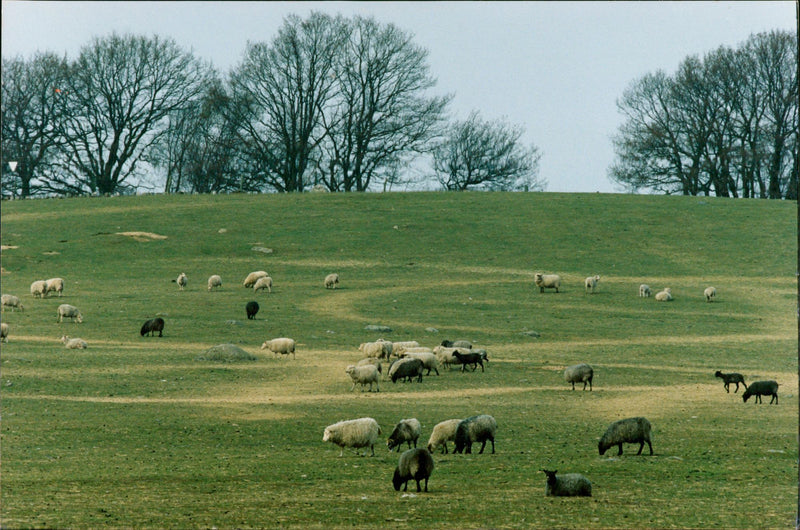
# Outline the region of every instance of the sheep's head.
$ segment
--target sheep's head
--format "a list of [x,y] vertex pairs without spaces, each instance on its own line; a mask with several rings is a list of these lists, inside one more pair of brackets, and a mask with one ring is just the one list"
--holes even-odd
[[539,470],[546,474],[548,483],[555,483],[556,479],[557,470],[553,471],[549,471],[544,469]]
[[404,482],[401,476],[400,472],[399,467],[395,469],[392,481],[395,491],[399,491],[401,486]]
[[265,341],[261,346],[261,350],[266,349],[269,347],[269,341]]

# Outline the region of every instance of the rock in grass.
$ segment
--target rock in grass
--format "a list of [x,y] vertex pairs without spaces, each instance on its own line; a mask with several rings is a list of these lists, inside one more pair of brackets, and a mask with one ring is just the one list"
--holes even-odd
[[221,344],[212,347],[206,350],[194,359],[200,361],[229,362],[254,361],[256,357],[248,353],[241,348],[233,344]]
[[368,331],[387,333],[392,332],[392,330],[390,327],[381,325],[367,325],[364,329]]

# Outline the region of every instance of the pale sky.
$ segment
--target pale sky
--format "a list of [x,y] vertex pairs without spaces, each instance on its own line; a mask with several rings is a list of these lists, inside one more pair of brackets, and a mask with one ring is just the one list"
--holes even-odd
[[294,13],[304,17],[313,10],[348,16],[372,16],[382,23],[391,23],[414,35],[414,42],[428,49],[431,72],[438,81],[436,92],[455,94],[450,111],[455,119],[465,119],[471,110],[479,110],[485,120],[502,118],[527,129],[523,142],[536,145],[542,152],[540,175],[548,181],[547,190],[569,192],[622,191],[606,177],[614,156],[611,138],[622,122],[615,103],[626,87],[644,74],[661,69],[672,75],[684,57],[705,54],[721,45],[738,46],[752,34],[777,29],[796,30],[795,2],[459,2],[48,2],[2,0],[2,57],[31,56],[36,50],[57,52],[73,59],[92,38],[115,32],[167,36],[212,64],[224,74],[241,60],[247,41],[271,42],[286,15]]

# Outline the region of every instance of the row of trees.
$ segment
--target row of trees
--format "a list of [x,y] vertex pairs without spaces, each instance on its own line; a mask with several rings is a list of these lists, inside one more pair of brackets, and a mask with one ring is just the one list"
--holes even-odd
[[701,58],[694,56],[686,58],[672,77],[659,70],[633,82],[618,101],[618,108],[626,119],[613,140],[618,160],[610,169],[610,178],[631,189],[690,195],[706,194],[726,197],[781,198],[796,200],[798,195],[798,71],[797,34],[774,31],[752,36],[738,48],[721,47]]
[[306,19],[289,15],[272,41],[249,43],[240,62],[224,77],[169,39],[128,35],[96,38],[72,62],[51,53],[40,53],[29,59],[3,59],[2,104],[2,159],[19,162],[14,172],[3,164],[2,194],[23,197],[41,194],[107,194],[162,189],[166,192],[303,191],[318,185],[332,191],[363,191],[388,187],[410,177],[407,168],[425,155],[432,169],[423,177],[449,189],[540,189],[545,185],[538,177],[539,150],[522,144],[523,129],[501,120],[484,121],[476,110],[464,121],[448,121],[447,112],[452,96],[432,94],[435,84],[427,64],[427,51],[414,43],[411,36],[392,25],[383,25],[370,18],[344,18],[314,12]]

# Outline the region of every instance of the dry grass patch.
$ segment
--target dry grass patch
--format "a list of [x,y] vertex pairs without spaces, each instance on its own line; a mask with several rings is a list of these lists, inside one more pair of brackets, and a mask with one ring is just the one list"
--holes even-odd
[[153,240],[164,240],[169,237],[162,235],[149,232],[135,231],[129,231],[127,232],[117,232],[116,235],[120,235],[130,237],[137,241],[141,242],[145,242]]

